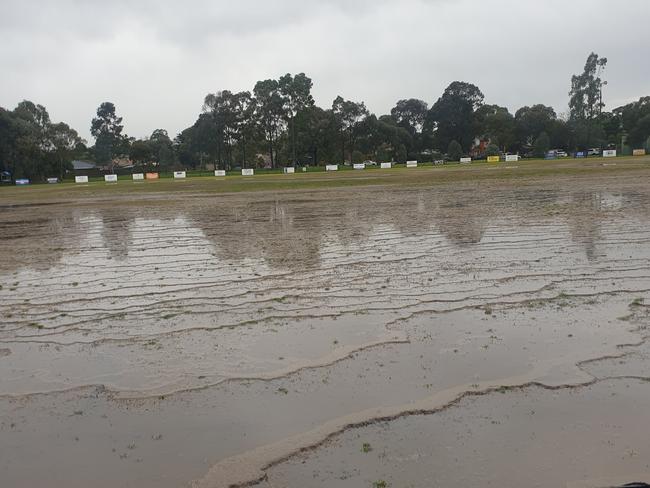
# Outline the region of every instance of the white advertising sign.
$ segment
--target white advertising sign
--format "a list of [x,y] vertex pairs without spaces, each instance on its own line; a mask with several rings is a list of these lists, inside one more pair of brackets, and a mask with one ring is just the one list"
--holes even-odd
[[47,178],[47,183],[49,184],[53,184],[58,183],[58,178],[54,177],[52,178]]
[[463,157],[461,158],[460,159],[460,163],[464,164],[473,162],[471,157]]
[[408,168],[417,167],[418,164],[417,161],[407,161],[406,163],[406,167]]
[[181,179],[186,178],[186,172],[184,171],[175,171],[173,175],[175,179]]
[[137,180],[144,180],[144,174],[142,173],[134,173],[133,175],[132,173],[132,178],[134,181]]
[[326,171],[337,171],[338,169],[338,165],[326,165]]
[[284,169],[284,173],[287,174],[291,174],[295,173],[295,168],[293,167],[285,167]]
[[390,169],[392,166],[393,165],[389,162],[385,162],[387,163],[381,163],[380,167],[382,168],[380,169]]
[[88,176],[75,176],[75,183],[88,183]]
[[254,174],[254,169],[250,168],[245,168],[247,169],[242,169],[241,172],[242,176],[253,176]]
[[605,157],[616,157],[617,155],[617,151],[615,150],[605,150],[602,152],[602,156]]
[[353,164],[353,169],[358,170],[366,169],[365,168],[365,164],[361,163],[359,164]]
[[116,174],[108,174],[110,175],[105,175],[104,178],[105,182],[113,182],[111,183],[117,182],[117,178],[118,179]]
[[519,160],[519,156],[517,155],[506,155],[505,157],[505,161],[508,162],[516,162]]
[[215,170],[214,172],[214,176],[221,177],[226,176],[226,171],[224,170]]

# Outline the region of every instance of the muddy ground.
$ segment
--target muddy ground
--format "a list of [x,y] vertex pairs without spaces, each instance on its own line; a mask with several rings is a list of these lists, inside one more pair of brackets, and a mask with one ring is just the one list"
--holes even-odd
[[226,487],[255,483],[262,487],[599,486],[650,480],[650,347],[647,343],[650,295],[650,191],[647,171],[574,178],[565,176],[455,182],[442,184],[215,195],[201,191],[77,199],[62,192],[59,199],[4,206],[0,219],[0,483],[4,487]]

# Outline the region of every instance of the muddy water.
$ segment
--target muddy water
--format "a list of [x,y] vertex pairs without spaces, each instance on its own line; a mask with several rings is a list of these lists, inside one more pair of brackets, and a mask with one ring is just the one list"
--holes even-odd
[[[650,191],[645,180],[612,176],[571,181],[559,179],[495,184],[440,186],[429,189],[361,189],[279,195],[267,193],[215,196],[195,194],[176,200],[167,194],[133,200],[67,202],[61,205],[16,207],[0,216],[0,255],[12,257],[0,261],[0,479],[9,487],[58,486],[225,486],[257,480],[270,486],[369,486],[382,479],[396,486],[429,486],[432,478],[445,482],[483,479],[494,471],[497,486],[513,486],[521,480],[503,469],[515,451],[528,459],[547,451],[550,465],[563,463],[577,447],[563,439],[578,425],[588,445],[606,442],[618,408],[627,416],[617,432],[623,437],[645,413],[628,405],[647,398],[646,303],[650,301]],[[611,458],[614,475],[646,473],[650,454],[638,431],[630,433],[630,449],[639,454],[619,463],[603,449],[569,467],[537,473],[538,487],[596,479],[609,474],[600,460]],[[546,433],[530,453],[521,447],[529,432],[520,428],[531,402],[548,414],[536,416],[529,429]],[[582,411],[601,397],[612,397],[610,410],[595,407],[578,423]],[[472,462],[457,479],[458,467],[447,462],[452,455]],[[359,439],[369,439],[372,452],[360,452]],[[312,447],[305,459],[293,455],[304,447]],[[496,410],[502,416],[493,423],[484,420]],[[480,439],[463,433],[480,431]]]

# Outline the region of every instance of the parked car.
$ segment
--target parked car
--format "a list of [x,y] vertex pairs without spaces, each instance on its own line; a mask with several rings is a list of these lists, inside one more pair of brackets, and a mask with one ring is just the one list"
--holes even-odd
[[367,160],[363,162],[364,165],[369,166],[377,166],[377,162],[371,160]]
[[553,152],[557,158],[561,158],[568,157],[568,156],[567,152],[561,149],[554,149],[549,152]]

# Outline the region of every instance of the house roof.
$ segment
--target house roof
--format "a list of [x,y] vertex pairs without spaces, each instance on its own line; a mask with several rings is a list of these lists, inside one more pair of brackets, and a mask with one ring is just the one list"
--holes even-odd
[[73,169],[76,170],[84,170],[95,169],[96,167],[95,163],[91,162],[84,161],[78,160],[74,160],[73,162],[72,160]]

